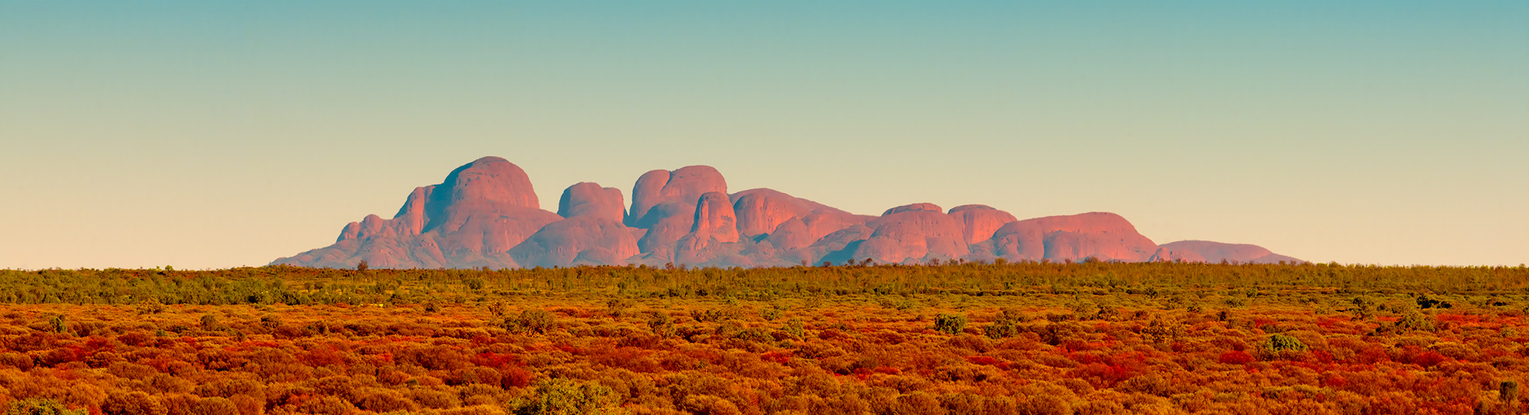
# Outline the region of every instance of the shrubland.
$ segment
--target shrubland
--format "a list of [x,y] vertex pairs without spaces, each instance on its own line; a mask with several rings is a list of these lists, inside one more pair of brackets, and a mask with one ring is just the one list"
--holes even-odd
[[1518,388],[1529,368],[1528,267],[1392,267],[1313,264],[1086,263],[954,263],[920,266],[868,265],[750,269],[608,267],[502,270],[348,270],[270,267],[199,271],[144,269],[0,271],[0,401],[10,414],[207,415],[419,413],[438,414],[1089,414],[1146,413],[1303,414],[1517,413],[1523,410]]

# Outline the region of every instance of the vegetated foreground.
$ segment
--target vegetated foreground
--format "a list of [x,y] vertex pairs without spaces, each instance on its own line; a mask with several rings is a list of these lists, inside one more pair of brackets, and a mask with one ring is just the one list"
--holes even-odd
[[1102,414],[1135,413],[1311,414],[1514,413],[1524,410],[1519,388],[1529,368],[1525,314],[1529,268],[1147,263],[1128,264],[1091,262],[752,269],[743,270],[600,267],[517,270],[344,270],[271,267],[192,272],[165,270],[0,271],[0,342],[0,394],[13,414],[247,415],[300,413],[567,414]]

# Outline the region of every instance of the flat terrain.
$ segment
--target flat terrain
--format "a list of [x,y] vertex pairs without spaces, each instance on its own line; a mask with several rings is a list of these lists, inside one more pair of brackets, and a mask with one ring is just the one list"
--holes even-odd
[[416,413],[445,414],[1099,414],[1150,413],[1287,414],[1519,413],[1528,364],[1529,267],[1384,267],[1332,265],[1024,263],[921,266],[811,267],[742,270],[611,267],[516,270],[341,270],[271,267],[209,271],[109,270],[0,271],[0,397],[15,414],[214,415]]

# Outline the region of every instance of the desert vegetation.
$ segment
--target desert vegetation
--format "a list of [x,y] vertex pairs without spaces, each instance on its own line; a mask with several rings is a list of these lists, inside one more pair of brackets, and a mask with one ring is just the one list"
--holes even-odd
[[337,270],[280,266],[203,271],[144,269],[0,271],[0,403],[12,414],[201,415],[320,414],[1109,414],[1142,413],[1287,414],[1509,414],[1523,411],[1519,387],[1529,370],[1529,267],[1387,267],[1328,264],[1038,263],[875,265],[862,261],[852,265],[753,269],[602,267],[502,270]]

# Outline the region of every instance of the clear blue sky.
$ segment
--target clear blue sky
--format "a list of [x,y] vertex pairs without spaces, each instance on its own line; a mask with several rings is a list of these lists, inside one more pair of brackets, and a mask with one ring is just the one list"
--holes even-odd
[[439,182],[452,168],[484,155],[504,156],[529,172],[545,208],[553,211],[562,188],[584,180],[629,191],[642,172],[705,163],[724,172],[733,191],[767,186],[861,214],[913,202],[990,204],[1024,218],[1095,211],[1119,212],[1157,243],[1197,239],[1260,244],[1282,254],[1320,262],[1396,264],[1509,264],[1529,263],[1529,1],[1003,2],[406,2],[168,1],[74,2],[0,1],[0,268],[173,266],[192,269],[253,265],[331,243],[343,225],[373,212],[390,218],[413,187]]

